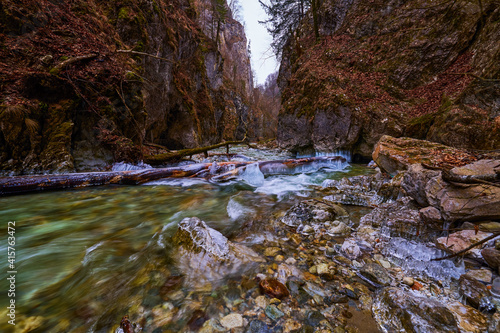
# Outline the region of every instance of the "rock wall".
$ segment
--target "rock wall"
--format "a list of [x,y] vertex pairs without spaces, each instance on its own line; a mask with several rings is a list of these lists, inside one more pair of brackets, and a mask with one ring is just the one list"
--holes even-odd
[[325,151],[348,149],[359,155],[369,157],[374,145],[382,135],[405,136],[426,139],[461,148],[496,149],[500,148],[500,101],[498,93],[500,89],[500,56],[498,43],[500,8],[495,0],[479,2],[457,1],[430,5],[427,1],[377,1],[323,0],[319,12],[320,41],[313,38],[311,17],[305,18],[297,38],[290,40],[283,54],[280,72],[280,84],[283,90],[283,105],[279,115],[278,140],[281,147],[296,151],[309,148]]
[[148,143],[159,144],[171,149],[187,148],[244,137],[252,111],[249,102],[249,93],[253,85],[244,29],[228,12],[221,24],[219,36],[209,35],[205,28],[203,9],[200,3],[186,0],[164,1],[137,0],[100,2],[90,1],[57,2],[45,0],[8,1],[0,3],[0,168],[4,174],[77,171],[102,169],[114,161],[126,160],[135,161],[150,152],[146,148]]

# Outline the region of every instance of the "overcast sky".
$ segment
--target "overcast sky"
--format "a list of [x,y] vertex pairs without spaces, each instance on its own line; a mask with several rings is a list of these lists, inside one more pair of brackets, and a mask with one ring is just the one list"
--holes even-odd
[[252,63],[252,67],[256,74],[256,83],[260,84],[264,83],[268,75],[278,70],[278,65],[274,54],[270,47],[272,39],[268,33],[264,25],[258,23],[259,20],[264,20],[267,18],[265,13],[257,0],[241,0],[240,2],[243,8],[243,12],[242,15],[245,21],[247,38],[251,41]]

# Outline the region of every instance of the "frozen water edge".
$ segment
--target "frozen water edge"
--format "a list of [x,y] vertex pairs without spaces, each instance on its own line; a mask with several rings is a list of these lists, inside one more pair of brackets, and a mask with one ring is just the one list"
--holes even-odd
[[462,260],[457,263],[451,260],[431,261],[433,259],[444,257],[447,253],[432,246],[428,246],[425,244],[414,241],[407,240],[399,237],[395,237],[390,239],[384,248],[383,252],[393,264],[399,266],[406,271],[413,274],[419,275],[423,274],[428,277],[437,280],[443,280],[448,281],[451,279],[459,279],[461,275],[465,273],[465,266]]

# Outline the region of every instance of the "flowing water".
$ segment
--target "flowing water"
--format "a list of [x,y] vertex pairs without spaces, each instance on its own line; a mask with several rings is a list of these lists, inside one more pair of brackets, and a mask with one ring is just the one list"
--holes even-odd
[[[17,324],[38,326],[38,332],[110,332],[124,314],[140,307],[153,307],[162,301],[151,290],[164,283],[165,277],[176,273],[173,263],[171,237],[177,229],[177,225],[183,218],[196,216],[231,239],[238,236],[247,224],[265,223],[274,212],[285,210],[299,200],[315,197],[320,184],[326,179],[335,179],[372,172],[367,167],[337,163],[326,168],[314,168],[297,173],[264,177],[257,170],[250,168],[237,180],[218,184],[199,179],[164,179],[138,186],[111,186],[32,194],[1,198],[0,220],[6,225],[8,221],[16,221],[16,300]],[[240,148],[239,152],[254,160],[268,160],[287,157],[277,152]],[[8,290],[7,262],[2,261],[0,268],[0,290]],[[1,310],[0,332],[15,332],[7,322],[6,310]],[[183,308],[196,301],[182,296],[175,305]],[[2,294],[0,309],[6,309],[9,300]],[[7,226],[0,230],[0,239],[7,239]],[[0,253],[7,253],[7,243],[1,241]]]

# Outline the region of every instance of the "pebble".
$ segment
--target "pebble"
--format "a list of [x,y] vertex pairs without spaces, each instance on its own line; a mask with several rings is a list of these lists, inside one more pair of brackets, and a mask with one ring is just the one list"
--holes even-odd
[[315,264],[313,267],[312,265],[309,269],[309,273],[314,274],[318,274],[317,267]]
[[264,254],[265,256],[269,256],[272,257],[276,256],[281,249],[277,247],[269,247],[265,249]]
[[231,313],[220,320],[221,325],[225,328],[227,329],[231,329],[241,327],[243,326],[243,317],[238,313]]
[[289,320],[286,320],[285,325],[284,323],[283,333],[289,333],[294,332],[298,330],[302,327],[302,324],[301,324],[295,320],[291,319],[287,319]]
[[284,256],[282,255],[278,255],[273,259],[277,262],[282,262],[284,260]]
[[296,259],[289,257],[291,258],[286,259],[285,263],[289,265],[295,265],[297,261]]
[[267,296],[259,296],[255,299],[255,303],[257,307],[264,309],[268,306],[269,303],[267,298],[265,297]]
[[412,287],[414,283],[414,279],[410,277],[404,277],[402,281],[402,282],[410,287]]
[[278,309],[275,305],[270,305],[265,308],[265,313],[267,317],[274,321],[276,321],[280,318],[284,316],[284,313]]

